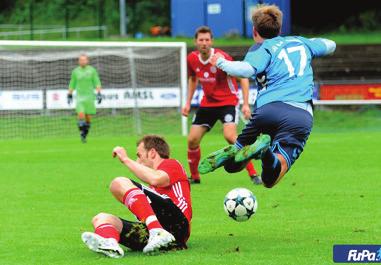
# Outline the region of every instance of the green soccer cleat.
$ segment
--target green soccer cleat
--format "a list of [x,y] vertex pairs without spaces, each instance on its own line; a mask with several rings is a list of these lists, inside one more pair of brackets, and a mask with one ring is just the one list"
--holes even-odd
[[263,153],[270,147],[271,139],[269,135],[265,134],[262,134],[258,136],[256,141],[251,145],[246,146],[239,150],[235,156],[235,160],[236,162],[240,162],[251,159],[257,159],[255,160],[261,159],[262,153]]
[[198,169],[200,174],[205,174],[211,172],[220,167],[224,165],[224,164],[228,159],[233,158],[236,154],[238,150],[238,148],[234,145],[230,145],[222,149],[216,151],[210,154],[199,163]]

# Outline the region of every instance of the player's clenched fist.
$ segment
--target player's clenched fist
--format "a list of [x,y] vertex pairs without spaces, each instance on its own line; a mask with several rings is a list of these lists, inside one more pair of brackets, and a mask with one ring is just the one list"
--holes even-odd
[[122,163],[126,161],[125,160],[129,157],[127,157],[127,154],[124,148],[119,146],[118,146],[114,148],[112,152],[112,156],[114,157],[118,157],[119,159]]

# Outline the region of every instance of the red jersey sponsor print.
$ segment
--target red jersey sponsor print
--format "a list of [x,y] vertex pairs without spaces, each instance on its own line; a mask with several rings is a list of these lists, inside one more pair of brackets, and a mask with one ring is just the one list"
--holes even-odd
[[177,160],[171,159],[166,159],[158,166],[157,170],[161,170],[166,172],[170,179],[170,184],[165,187],[155,187],[151,186],[152,189],[161,194],[168,196],[174,203],[184,214],[190,223],[192,216],[191,198],[189,182],[185,171],[183,167]]
[[[235,107],[238,103],[238,86],[235,78],[228,76],[225,72],[210,64],[209,60],[203,61],[199,52],[200,51],[194,51],[189,54],[187,58],[188,72],[188,76],[195,76],[199,81],[203,89],[204,95],[200,104],[201,107],[214,107],[231,105]],[[224,55],[225,59],[232,60],[231,56],[219,49],[211,48],[211,56],[218,52]]]

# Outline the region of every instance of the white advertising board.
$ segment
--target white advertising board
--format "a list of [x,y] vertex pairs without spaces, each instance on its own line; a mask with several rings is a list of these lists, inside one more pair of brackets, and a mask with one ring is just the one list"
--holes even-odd
[[43,94],[42,90],[15,90],[13,91],[0,91],[0,110],[30,110],[43,109]]
[[[96,104],[96,108],[132,108],[136,107],[143,108],[177,107],[180,107],[180,92],[179,88],[140,88],[135,91],[132,89],[103,89],[101,93],[103,98],[101,104]],[[67,90],[47,90],[47,109],[69,109],[75,107],[75,95],[74,98],[74,102],[69,106],[67,102]]]

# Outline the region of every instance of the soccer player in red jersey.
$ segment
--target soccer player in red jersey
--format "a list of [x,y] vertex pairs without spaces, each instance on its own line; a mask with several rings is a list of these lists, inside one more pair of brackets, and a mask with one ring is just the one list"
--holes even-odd
[[190,225],[192,214],[190,188],[186,173],[182,165],[176,160],[169,158],[170,152],[168,144],[162,137],[154,135],[146,135],[137,142],[137,161],[132,160],[127,154],[124,148],[116,146],[113,150],[113,156],[118,158],[129,170],[133,174],[142,181],[150,185],[150,188],[125,177],[117,177],[111,182],[110,191],[117,200],[123,204],[136,216],[139,221],[135,223],[107,213],[99,213],[91,220],[96,232],[83,232],[82,237],[83,242],[92,250],[114,258],[124,257],[124,252],[119,244],[136,251],[151,252],[163,249],[185,249],[187,241],[190,235]]
[[[188,160],[191,174],[190,183],[200,183],[200,176],[198,170],[198,166],[201,154],[200,147],[200,142],[203,137],[214,125],[219,119],[223,124],[223,134],[227,142],[231,144],[235,142],[237,137],[237,125],[239,121],[239,107],[238,88],[236,78],[228,75],[216,67],[210,64],[209,59],[216,53],[222,53],[226,60],[233,60],[228,54],[219,49],[212,48],[213,42],[212,30],[209,27],[203,26],[196,30],[195,37],[195,43],[197,50],[190,53],[187,58],[189,80],[188,81],[188,92],[187,101],[182,110],[182,115],[188,116],[190,111],[192,98],[199,82],[201,83],[204,94],[200,106],[193,119],[192,125],[188,137]],[[251,115],[248,99],[249,89],[249,83],[248,79],[240,79],[242,90],[243,99],[242,112],[245,119],[249,119]],[[250,177],[255,184],[261,184],[262,182],[255,169],[251,162],[245,165]]]

